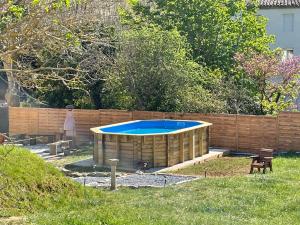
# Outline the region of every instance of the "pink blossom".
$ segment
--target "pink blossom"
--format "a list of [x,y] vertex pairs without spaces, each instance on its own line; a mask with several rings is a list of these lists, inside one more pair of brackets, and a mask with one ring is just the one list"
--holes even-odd
[[299,74],[300,70],[300,58],[299,56],[295,56],[291,58],[283,61],[279,64],[278,71],[279,74],[285,79],[292,79],[295,75]]

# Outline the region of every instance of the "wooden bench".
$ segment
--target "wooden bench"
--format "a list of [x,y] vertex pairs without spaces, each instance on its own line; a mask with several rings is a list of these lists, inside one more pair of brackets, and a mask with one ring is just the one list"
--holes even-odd
[[253,172],[254,168],[257,168],[260,173],[261,168],[263,169],[263,173],[265,173],[267,168],[270,168],[270,171],[273,171],[272,165],[273,153],[273,149],[261,149],[258,155],[252,156],[251,155],[252,160],[250,172],[251,175]]
[[71,144],[72,140],[60,140],[62,141],[58,141],[53,143],[48,144],[50,151],[50,155],[57,155],[58,151],[59,148],[63,150],[61,151],[64,152],[64,150],[70,149],[70,142]]

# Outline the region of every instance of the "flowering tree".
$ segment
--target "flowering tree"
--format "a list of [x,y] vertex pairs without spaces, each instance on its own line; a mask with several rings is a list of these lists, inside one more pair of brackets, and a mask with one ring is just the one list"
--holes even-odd
[[300,57],[295,57],[285,60],[281,59],[279,52],[269,55],[260,53],[250,52],[248,55],[240,53],[235,55],[235,59],[238,63],[240,67],[249,77],[255,81],[256,87],[258,92],[260,108],[262,115],[267,113],[272,114],[286,109],[292,105],[299,91],[299,85],[297,85],[299,79],[300,67]]

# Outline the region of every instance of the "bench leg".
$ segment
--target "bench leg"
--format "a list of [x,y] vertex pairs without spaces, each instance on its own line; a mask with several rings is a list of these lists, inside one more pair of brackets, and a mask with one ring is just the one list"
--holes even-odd
[[264,165],[263,170],[263,174],[265,174],[266,170],[266,165]]
[[270,164],[270,171],[273,172],[272,163],[271,161]]
[[54,146],[52,146],[51,144],[50,149],[50,155],[57,155],[57,146],[52,145]]
[[251,166],[250,173],[251,175],[253,172],[253,166]]

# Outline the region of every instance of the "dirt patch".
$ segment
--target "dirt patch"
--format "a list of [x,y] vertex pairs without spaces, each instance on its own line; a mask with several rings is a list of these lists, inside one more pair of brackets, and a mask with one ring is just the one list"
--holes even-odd
[[249,158],[243,157],[232,157],[228,156],[230,157],[224,157],[209,161],[199,164],[182,169],[175,172],[173,173],[180,174],[193,175],[208,176],[216,177],[231,176],[235,176],[248,174],[249,172],[251,160]]
[[25,221],[23,217],[10,217],[6,218],[0,218],[0,224],[3,225],[1,224],[6,225],[21,225],[25,223]]

